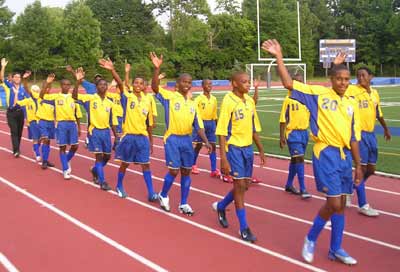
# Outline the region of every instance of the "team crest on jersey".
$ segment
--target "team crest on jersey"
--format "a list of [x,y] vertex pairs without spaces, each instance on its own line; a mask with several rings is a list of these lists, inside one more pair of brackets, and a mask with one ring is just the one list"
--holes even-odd
[[352,116],[354,112],[354,110],[352,106],[348,106],[347,108],[347,112],[348,116]]
[[57,100],[57,105],[61,106],[64,105],[64,101],[62,100]]
[[75,108],[75,103],[71,103],[70,105],[72,109]]
[[175,103],[174,107],[176,111],[179,111],[180,109],[180,103]]
[[146,116],[148,113],[148,109],[147,111],[144,107],[144,109],[142,109],[143,116],[144,114]]
[[105,108],[106,112],[110,112],[111,110],[111,108],[109,107],[107,107]]
[[192,107],[190,109],[191,114],[194,114],[195,113],[195,109],[196,108]]

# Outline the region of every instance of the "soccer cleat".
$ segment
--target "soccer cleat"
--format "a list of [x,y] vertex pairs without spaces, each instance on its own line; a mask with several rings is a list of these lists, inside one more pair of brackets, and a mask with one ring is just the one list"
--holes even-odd
[[68,162],[68,169],[66,170],[70,175],[72,171],[71,163],[69,162]]
[[218,210],[218,202],[214,202],[212,205],[212,208],[217,212],[218,216],[218,220],[220,224],[223,228],[228,228],[229,225],[227,219],[226,220],[226,215],[225,210]]
[[221,174],[219,170],[217,168],[215,171],[211,171],[210,176],[211,177],[213,177],[220,178]]
[[69,174],[67,170],[65,171],[63,171],[63,175],[64,179],[68,180],[71,179],[70,172]]
[[124,198],[128,197],[127,196],[127,195],[123,187],[122,186],[120,187],[116,187],[116,191],[119,197]]
[[93,168],[90,168],[90,171],[92,175],[92,181],[96,184],[98,185],[99,184],[98,180],[98,176],[96,171],[95,168],[91,167]]
[[100,189],[106,191],[112,190],[111,189],[111,188],[108,184],[108,183],[104,181],[104,183],[103,181],[100,185]]
[[345,264],[349,265],[353,265],[357,264],[357,260],[350,256],[345,250],[341,248],[335,252],[329,250],[328,258],[331,260],[336,260],[340,261]]
[[315,242],[311,241],[310,242],[306,236],[305,238],[302,251],[302,256],[304,260],[308,263],[312,263],[314,258],[315,244]]
[[148,197],[148,201],[151,202],[156,202],[158,199],[158,194],[154,193],[154,194]]
[[351,207],[351,201],[352,203],[351,199],[351,195],[346,195],[346,207]]
[[255,177],[252,177],[251,179],[251,183],[256,184],[261,183],[261,180]]
[[194,211],[193,210],[189,204],[182,204],[184,205],[179,205],[179,209],[180,213],[181,213],[188,216],[192,216],[194,215]]
[[302,199],[307,199],[312,197],[312,195],[306,191],[303,191],[301,192],[300,193]]
[[48,167],[48,162],[47,161],[43,161],[41,167],[43,170],[47,169]]
[[48,161],[47,162],[47,166],[49,167],[53,167],[56,166],[52,163]]
[[287,186],[289,187],[285,187],[285,191],[292,194],[296,195],[300,195],[300,192],[293,186]]
[[239,233],[241,237],[242,240],[247,241],[253,243],[258,239],[252,234],[252,233],[249,227],[248,227],[242,231],[239,231]]
[[197,165],[193,165],[192,168],[192,174],[196,174],[196,175],[200,173],[199,169],[198,169]]
[[366,204],[360,208],[359,209],[359,213],[360,213],[367,216],[372,217],[374,217],[379,216],[379,212],[371,207],[369,204]]
[[224,182],[229,183],[233,183],[233,178],[229,175],[221,175],[221,180]]
[[161,194],[158,194],[158,199],[160,203],[160,207],[164,210],[168,212],[170,211],[169,199],[168,195],[167,197],[162,197]]
[[41,160],[41,156],[36,156],[36,162],[39,163],[40,163],[42,159]]

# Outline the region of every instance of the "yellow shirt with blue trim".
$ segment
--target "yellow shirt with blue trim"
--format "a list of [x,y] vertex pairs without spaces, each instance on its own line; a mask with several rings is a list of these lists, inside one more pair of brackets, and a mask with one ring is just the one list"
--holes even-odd
[[36,115],[37,109],[37,104],[35,99],[31,97],[30,98],[26,98],[17,102],[17,104],[21,106],[21,107],[25,107],[26,117],[28,124],[33,121],[38,121],[38,119]]
[[204,127],[201,117],[198,115],[194,101],[188,98],[186,99],[183,95],[178,92],[172,92],[164,89],[160,87],[159,90],[155,97],[160,101],[163,106],[165,110],[165,117],[166,131],[164,135],[164,140],[165,142],[170,135],[192,135],[193,126],[197,130]]
[[370,93],[364,88],[360,85],[350,85],[346,91],[346,94],[355,98],[358,103],[360,115],[360,127],[362,131],[370,132],[374,132],[376,119],[383,117],[383,113],[380,104],[380,99],[378,91],[376,89],[370,88]]
[[114,113],[115,104],[110,100],[106,96],[103,100],[98,94],[78,94],[78,102],[83,104],[88,114],[89,131],[91,134],[94,128],[99,129],[108,129],[112,126],[117,126],[118,124],[117,116]]
[[253,132],[261,132],[261,128],[253,98],[246,94],[244,94],[244,98],[243,100],[232,92],[230,92],[225,95],[221,104],[220,113],[216,130],[216,135],[225,136],[227,137],[227,145],[232,145],[240,147],[250,146],[253,142]]
[[75,101],[70,93],[66,94],[58,93],[54,93],[56,94],[48,94],[44,95],[43,99],[43,103],[48,103],[48,102],[55,106],[55,113],[56,121],[76,121],[76,115],[77,107],[79,107],[75,102]]
[[119,93],[115,92],[111,92],[107,91],[106,95],[115,105],[114,111],[115,110],[114,114],[118,117],[122,117],[123,115],[123,111],[121,103],[121,96]]
[[203,94],[198,95],[194,100],[197,107],[198,112],[203,121],[206,120],[217,120],[217,105],[218,105],[216,97],[210,94],[210,98]]
[[5,94],[5,95],[4,99],[0,99],[0,104],[5,107],[12,108],[16,107],[17,108],[21,107],[20,106],[17,102],[26,98],[30,97],[26,92],[23,86],[21,84],[17,90],[14,85],[6,79],[2,84],[1,82],[0,88],[4,90]]
[[31,92],[33,98],[37,100],[37,110],[36,114],[38,119],[41,120],[50,121],[54,121],[55,119],[55,109],[54,105],[48,104],[50,103],[46,103],[39,97],[39,93],[33,92]]
[[280,123],[286,123],[286,138],[288,138],[290,133],[294,130],[306,130],[309,126],[310,113],[304,105],[297,101],[292,99],[288,96],[286,96],[283,103],[281,112],[280,117]]
[[320,152],[327,146],[350,149],[350,141],[360,141],[359,118],[359,113],[357,103],[354,98],[349,97],[348,95],[340,96],[332,89],[323,86],[303,84],[297,81],[293,81],[293,89],[291,92],[291,98],[297,100],[306,106],[310,112],[310,127],[313,138],[316,143],[314,146],[314,152],[318,158]]
[[143,93],[140,93],[140,98],[134,93],[125,91],[121,96],[121,102],[123,110],[123,119],[122,130],[124,135],[129,134],[138,134],[148,136],[147,127],[153,125],[153,120],[150,101],[149,97]]
[[[151,93],[145,92],[147,93],[143,93],[150,99],[152,114],[153,117],[157,117],[158,115],[156,103],[155,99],[153,94]],[[129,86],[129,92],[133,92],[133,86]],[[128,90],[126,89],[125,89],[126,91]]]

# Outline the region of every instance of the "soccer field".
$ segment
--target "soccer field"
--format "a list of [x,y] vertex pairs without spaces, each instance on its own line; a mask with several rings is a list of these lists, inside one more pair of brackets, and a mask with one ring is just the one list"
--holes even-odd
[[[378,171],[396,174],[400,174],[399,162],[400,158],[400,87],[384,87],[377,88],[380,94],[382,108],[387,125],[391,128],[392,138],[391,142],[386,142],[380,130],[381,127],[378,120],[376,124],[379,149],[379,157],[377,167]],[[265,153],[288,156],[288,152],[287,147],[281,150],[279,146],[279,116],[283,100],[288,90],[280,90],[274,89],[272,90],[261,90],[257,107],[258,112],[262,126],[262,131],[260,134],[264,147]],[[164,121],[164,111],[157,100],[158,112],[157,126],[154,133],[158,135],[162,135],[165,128]],[[214,91],[213,93],[217,98],[220,103],[226,92]],[[311,139],[306,154],[306,158],[311,159],[313,141],[312,143]]]

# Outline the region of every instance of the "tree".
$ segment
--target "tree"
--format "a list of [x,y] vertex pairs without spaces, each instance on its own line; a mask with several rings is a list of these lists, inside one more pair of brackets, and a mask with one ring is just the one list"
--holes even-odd
[[4,6],[5,2],[5,0],[0,0],[0,52],[4,52],[5,43],[8,38],[10,38],[10,28],[14,14],[14,13],[9,10],[7,6]]
[[216,1],[217,5],[217,8],[216,8],[218,11],[225,12],[232,15],[239,15],[240,13],[240,4],[238,0],[218,0]]

